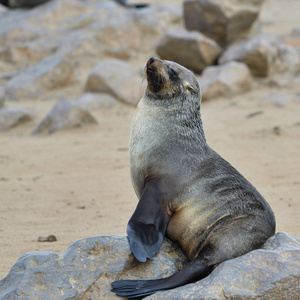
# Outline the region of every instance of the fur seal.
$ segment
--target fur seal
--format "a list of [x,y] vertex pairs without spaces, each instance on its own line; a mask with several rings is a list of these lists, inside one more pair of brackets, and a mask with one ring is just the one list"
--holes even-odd
[[221,262],[237,257],[262,246],[265,241],[275,233],[275,218],[271,207],[254,187],[234,168],[209,147],[206,141],[201,119],[200,109],[201,95],[198,83],[192,72],[174,62],[150,58],[146,65],[147,89],[138,106],[132,122],[129,151],[132,183],[139,200],[136,209],[128,223],[127,232],[131,250],[138,261],[143,262],[152,257],[159,251],[165,235],[180,244],[190,261],[183,269],[169,277],[156,280],[121,280],[112,283],[112,291],[118,295],[129,298],[143,297],[161,290],[171,289],[206,277]]

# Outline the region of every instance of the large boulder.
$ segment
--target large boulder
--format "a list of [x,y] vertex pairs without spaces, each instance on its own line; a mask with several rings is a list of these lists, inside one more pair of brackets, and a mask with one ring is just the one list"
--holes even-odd
[[118,59],[111,59],[101,62],[93,69],[88,77],[86,84],[85,90],[88,92],[93,92],[106,93],[113,96],[117,99],[125,103],[133,105],[137,104],[141,97],[141,79],[129,63]]
[[32,8],[36,6],[40,5],[49,1],[50,0],[16,0],[12,1],[8,1],[7,7],[8,6],[10,8]]
[[151,51],[154,42],[163,34],[164,26],[160,18],[165,9],[168,13],[173,14],[167,7],[150,6],[150,7],[138,11],[134,10],[126,11],[126,13],[119,14],[117,17],[108,17],[104,20],[100,20],[90,25],[89,28],[93,30],[96,39],[101,45],[105,45],[105,48],[114,48],[122,46],[131,51],[141,52],[143,53]]
[[167,26],[182,23],[182,8],[169,6],[161,4],[153,5],[143,9],[126,9],[114,1],[94,1],[54,0],[45,5],[37,7],[32,10],[19,10],[7,11],[0,16],[0,59],[23,65],[29,62],[36,63],[52,52],[62,50],[68,53],[68,57],[77,62],[81,62],[90,59],[99,59],[99,55],[107,55],[120,58],[129,58],[133,51],[141,53],[153,51],[154,42],[159,38]]
[[3,61],[18,65],[24,67],[28,66],[28,64],[36,64],[46,57],[54,53],[59,47],[59,39],[48,39],[47,43],[39,39],[22,43],[10,44],[0,49],[0,57]]
[[15,299],[18,295],[22,294],[23,299],[104,299],[121,299],[111,292],[111,282],[119,278],[129,278],[133,279],[144,278],[156,278],[170,275],[182,268],[187,261],[178,245],[168,240],[164,241],[162,248],[158,255],[152,260],[142,264],[132,257],[127,238],[123,236],[99,236],[80,240],[71,245],[67,250],[60,253],[46,252],[42,251],[38,252],[27,253],[20,257],[9,273],[7,277],[0,281],[0,299]]
[[287,73],[285,72],[294,73],[299,73],[300,67],[300,47],[299,49],[295,49],[294,47],[288,45],[282,44],[278,44],[277,49],[277,54],[274,66],[274,72],[279,73]]
[[260,34],[260,35],[230,46],[220,57],[219,62],[221,64],[231,61],[238,61],[247,64],[254,76],[262,77],[266,77],[276,73],[280,73],[293,71],[300,61],[299,54],[296,49],[291,46],[280,43],[279,40],[272,36],[264,34]]
[[[0,68],[7,74],[16,75],[9,79],[0,75],[0,85],[5,85],[6,91],[5,100],[37,99],[57,97],[57,93],[53,89],[64,89],[68,84],[76,83],[78,87],[84,85],[88,71],[102,60],[110,58],[139,61],[139,55],[150,57],[154,51],[155,43],[166,29],[175,26],[182,24],[182,7],[159,4],[150,5],[142,9],[134,9],[121,6],[115,1],[51,0],[47,4],[28,9],[0,9]],[[137,81],[138,96],[123,99],[119,94],[113,96],[135,106],[141,95],[141,81]],[[74,89],[69,97],[76,98],[80,94],[80,89]]]
[[0,108],[0,131],[2,131],[10,129],[23,123],[26,122],[31,121],[34,116],[33,110],[28,108],[22,107],[4,107]]
[[202,75],[199,80],[200,85],[202,94],[202,98],[204,101],[210,99],[222,96],[231,97],[238,94],[251,90],[253,86],[253,78],[249,69],[246,64],[241,63],[237,62],[230,62],[223,65],[217,66],[212,66],[208,67],[203,71]]
[[9,100],[31,99],[37,96],[44,90],[52,90],[60,87],[64,87],[72,82],[73,78],[73,66],[67,58],[57,53],[43,59],[40,63],[34,66],[28,68],[18,75],[14,77],[9,81],[7,83],[5,87],[6,89],[6,99]]
[[113,106],[116,103],[115,99],[111,96],[106,94],[90,93],[84,93],[74,101],[75,104],[81,108],[87,110],[94,110]]
[[294,27],[289,34],[285,34],[281,36],[280,35],[280,39],[282,43],[293,47],[294,48],[298,48],[299,50],[300,44],[300,27]]
[[240,38],[247,36],[252,24],[254,23],[259,13],[263,0],[239,0],[241,1],[231,0],[226,1],[220,0],[184,0],[184,17],[186,28],[189,30],[197,30],[214,40],[222,47]]
[[264,299],[268,300],[275,299],[287,300],[292,299],[299,299],[300,291],[300,239],[281,232],[267,240],[262,249],[256,250],[235,259],[224,262],[218,267],[206,278],[193,284],[188,285],[169,291],[157,293],[147,298],[152,300],[156,299],[163,300],[175,299],[177,300],[188,299],[207,300],[216,299],[221,300],[230,299],[234,300],[255,299]]
[[78,102],[72,101],[68,99],[61,99],[63,100],[58,100],[51,110],[34,131],[33,135],[45,132],[52,134],[56,131],[64,129],[68,129],[76,127],[82,127],[88,124],[96,124],[97,121],[87,108]]
[[195,31],[187,31],[183,29],[174,29],[167,32],[162,36],[157,45],[156,50],[158,54],[162,59],[171,60],[176,62],[192,70],[197,73],[200,73],[205,67],[213,64],[221,52],[221,48],[212,40],[206,37],[199,32]]
[[[66,250],[60,253],[46,252],[45,251],[28,253],[22,255],[5,278],[0,281],[0,298],[5,300],[18,298],[27,299],[110,299],[120,299],[111,292],[111,282],[120,279],[154,279],[169,276],[182,268],[188,261],[177,244],[167,239],[164,240],[161,250],[153,259],[141,264],[132,256],[127,238],[122,236],[98,236],[77,241]],[[145,298],[150,299],[232,299],[238,300],[251,299],[298,299],[300,291],[300,239],[281,232],[268,239],[261,249],[256,250],[237,258],[222,263],[207,277],[195,283],[186,285],[172,290],[160,292]]]

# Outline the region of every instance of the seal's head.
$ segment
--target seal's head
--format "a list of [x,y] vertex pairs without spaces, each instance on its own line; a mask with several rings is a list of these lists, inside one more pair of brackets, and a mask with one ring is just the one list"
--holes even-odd
[[176,97],[181,94],[184,93],[198,97],[200,97],[200,90],[199,85],[195,77],[192,72],[180,65],[174,62],[165,60],[160,60],[152,57],[148,61],[146,65],[146,73],[148,85],[147,87],[146,94],[150,95],[153,99],[161,100],[168,99]]

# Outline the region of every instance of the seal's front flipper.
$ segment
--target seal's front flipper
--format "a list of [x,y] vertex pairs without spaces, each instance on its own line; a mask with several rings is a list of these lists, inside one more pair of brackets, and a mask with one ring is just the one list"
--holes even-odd
[[170,217],[167,212],[167,200],[164,193],[162,191],[162,183],[161,179],[157,179],[146,182],[144,190],[135,211],[128,223],[127,232],[131,249],[136,259],[144,263],[148,258],[152,258],[160,249]]

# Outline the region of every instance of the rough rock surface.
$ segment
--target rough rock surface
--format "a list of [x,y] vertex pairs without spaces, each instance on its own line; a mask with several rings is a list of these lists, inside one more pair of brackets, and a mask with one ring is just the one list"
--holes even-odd
[[260,10],[263,0],[244,0],[240,1],[232,0],[227,1],[217,0],[184,0],[184,17],[186,28],[189,30],[197,30],[214,40],[223,47],[236,40],[246,36],[248,34],[249,30],[256,19]]
[[141,84],[142,80],[134,70],[129,63],[118,59],[111,59],[100,63],[93,69],[89,76],[87,81],[85,90],[89,92],[93,92],[106,93],[113,96],[117,99],[121,101],[129,104],[136,105],[141,97]]
[[[149,279],[169,276],[182,268],[187,261],[177,244],[165,239],[161,250],[154,259],[144,263],[137,262],[131,254],[127,238],[120,236],[100,236],[80,240],[71,245],[68,249],[60,253],[46,252],[33,252],[22,255],[5,278],[0,281],[0,299],[14,299],[21,296],[25,299],[75,299],[121,299],[110,292],[110,283],[115,280],[122,279]],[[256,250],[237,258],[222,263],[207,277],[193,284],[189,284],[172,290],[157,293],[151,296],[146,297],[146,299],[229,299],[298,299],[300,292],[300,240],[286,233],[281,232],[268,239],[261,249]]]
[[294,48],[298,48],[299,50],[300,44],[300,27],[294,27],[289,34],[287,34],[280,36],[280,39],[282,43],[293,47]]
[[24,122],[30,121],[34,116],[34,114],[32,110],[28,108],[20,107],[3,107],[1,108],[0,109],[0,130],[7,130],[13,127],[21,124]]
[[93,116],[86,108],[79,104],[75,102],[68,99],[64,99],[62,100],[58,100],[52,109],[45,118],[38,126],[34,131],[33,134],[37,134],[46,131],[49,133],[52,133],[59,130],[71,128],[76,127],[82,127],[90,123],[94,124],[98,122]]
[[[71,84],[77,86],[76,93],[72,98],[78,97],[80,92],[78,86],[83,85],[86,80],[86,75],[99,61],[109,58],[117,58],[125,60],[135,59],[137,54],[144,54],[153,51],[155,43],[167,27],[180,24],[182,20],[182,8],[163,5],[151,5],[143,9],[130,9],[110,0],[103,1],[59,0],[53,0],[45,4],[31,9],[20,9],[12,10],[4,8],[0,10],[0,64],[5,67],[5,72],[10,75],[1,82],[6,83],[6,100],[17,100],[39,98],[55,89],[62,89]],[[129,100],[135,102],[134,98]]]
[[199,32],[195,31],[187,31],[183,29],[174,29],[167,32],[162,36],[157,45],[156,50],[160,58],[174,61],[192,70],[197,73],[200,73],[205,67],[213,64],[221,52],[221,48],[212,40],[206,37]]
[[221,64],[231,61],[239,61],[248,65],[253,75],[261,77],[266,77],[275,73],[281,73],[289,71],[293,72],[296,66],[299,64],[300,60],[297,50],[289,45],[279,44],[276,38],[263,34],[260,35],[229,47],[220,57],[219,62]]
[[278,44],[277,49],[277,54],[275,62],[274,71],[274,72],[283,73],[288,72],[291,74],[299,73],[300,67],[300,51],[299,51],[291,46],[282,44]]
[[0,299],[15,299],[15,297],[22,295],[23,299],[105,299],[122,299],[109,291],[111,288],[110,283],[116,279],[127,278],[135,279],[140,278],[154,278],[168,276],[182,268],[186,262],[186,258],[176,244],[168,240],[164,241],[162,248],[159,254],[152,260],[142,264],[135,260],[131,254],[127,238],[123,236],[100,236],[80,240],[71,245],[68,249],[60,253],[46,252],[37,252],[27,253],[20,257],[7,276],[0,283]]
[[10,63],[19,65],[25,68],[29,63],[36,64],[44,58],[54,53],[58,49],[58,45],[54,41],[50,41],[46,43],[42,43],[38,40],[32,40],[34,41],[29,41],[21,43],[10,44],[1,48],[0,49],[0,59]]
[[7,6],[12,9],[19,8],[32,8],[38,5],[40,5],[49,1],[51,0],[17,0],[12,0],[14,1],[9,0]]
[[83,58],[87,61],[93,61],[103,54],[121,58],[125,58],[131,55],[132,51],[143,52],[153,48],[154,42],[159,38],[166,26],[170,24],[178,24],[182,18],[182,9],[163,5],[152,5],[144,9],[135,10],[126,8],[113,1],[106,1],[54,0],[44,5],[28,10],[0,11],[0,60],[15,62],[22,65],[29,63],[37,63],[43,58],[54,52],[63,51],[73,63],[79,63]]
[[32,67],[27,68],[20,74],[14,77],[7,83],[5,87],[6,91],[6,96],[7,100],[19,100],[31,98],[35,97],[39,95],[43,89],[50,90],[64,86],[70,84],[73,78],[73,67],[71,63],[64,57],[58,54],[54,54],[49,56],[44,59],[38,64]]
[[300,239],[281,232],[270,238],[261,249],[253,251],[245,255],[232,260],[227,261],[218,266],[208,277],[194,284],[187,285],[176,289],[156,294],[147,298],[152,300],[157,299],[174,299],[178,300],[185,299],[195,299],[199,300],[210,299],[226,300],[231,299],[239,300],[250,299],[264,299],[268,300],[275,299],[299,299],[300,291]]
[[103,107],[109,107],[114,105],[116,101],[113,97],[106,94],[100,95],[102,94],[92,93],[85,93],[82,95],[74,101],[78,106],[84,109],[89,110],[94,110]]
[[253,85],[253,78],[249,69],[246,64],[237,62],[231,62],[218,66],[212,66],[208,67],[203,71],[202,75],[199,79],[199,83],[202,90],[202,100],[206,100],[221,96],[225,96],[230,97],[247,91],[252,89]]

